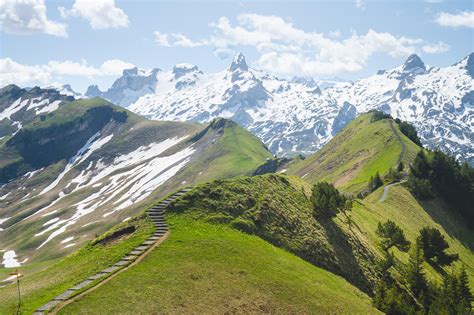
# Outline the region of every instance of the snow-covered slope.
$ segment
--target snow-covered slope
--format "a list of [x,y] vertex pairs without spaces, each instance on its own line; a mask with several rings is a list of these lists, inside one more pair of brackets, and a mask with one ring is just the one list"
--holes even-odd
[[42,89],[37,87],[27,90],[14,85],[9,85],[0,89],[0,139],[5,136],[9,136],[13,135],[17,132],[27,123],[31,121],[38,115],[47,114],[57,109],[61,105],[70,101],[74,100],[74,98],[60,92],[54,88],[50,88]]
[[[221,120],[206,125],[177,122],[164,122],[150,121],[99,98],[69,102],[42,119],[37,117],[11,138],[0,142],[0,250],[15,254],[18,262],[42,260],[62,256],[116,224],[136,214],[155,200],[182,187],[203,181],[234,176],[251,174],[272,155],[257,138],[233,122]],[[239,163],[235,168],[226,164],[230,160]],[[225,139],[232,139],[240,143],[237,147]]]
[[[329,94],[322,94],[315,82],[299,78],[291,82],[271,76],[263,72],[249,68],[243,55],[239,54],[234,59],[229,68],[221,72],[206,75],[195,66],[187,65],[176,65],[172,71],[159,72],[155,92],[143,96],[129,106],[130,110],[150,118],[160,120],[173,120],[205,122],[217,117],[230,118],[245,127],[263,140],[273,153],[283,155],[314,152],[330,139],[333,133],[333,121],[340,115],[339,120],[350,120],[354,116],[346,117],[341,111],[342,106],[337,106],[336,102]],[[345,114],[353,112],[345,110]]]
[[388,71],[379,71],[377,75],[372,76],[341,88],[332,88],[325,90],[340,102],[347,102],[354,105],[360,113],[373,109],[378,109],[389,113],[394,117],[407,121],[415,125],[424,144],[431,148],[439,148],[450,153],[459,158],[474,162],[474,53],[459,62],[446,68],[426,67],[421,59],[415,55],[410,56],[404,65]]
[[228,69],[217,73],[205,74],[195,66],[185,64],[177,65],[170,71],[157,71],[155,76],[140,75],[141,71],[133,68],[134,79],[124,72],[124,76],[117,80],[109,91],[121,85],[121,91],[133,90],[131,86],[122,84],[127,80],[138,81],[148,78],[147,93],[142,89],[135,97],[143,93],[135,102],[130,98],[122,98],[118,103],[137,113],[152,119],[207,122],[216,117],[225,117],[236,121],[262,139],[274,154],[285,156],[314,153],[331,139],[345,124],[361,113],[374,109],[382,110],[397,118],[411,122],[416,126],[424,143],[431,148],[438,147],[474,164],[474,120],[473,116],[474,92],[474,58],[472,54],[452,66],[444,68],[427,67],[417,55],[409,56],[404,64],[392,70],[381,70],[375,75],[355,82],[329,81],[315,81],[311,78],[282,79],[249,67],[242,54],[238,54]]

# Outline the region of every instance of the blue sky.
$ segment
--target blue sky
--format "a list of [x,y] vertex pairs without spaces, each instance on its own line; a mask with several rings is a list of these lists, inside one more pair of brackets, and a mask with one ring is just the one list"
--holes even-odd
[[19,0],[4,0],[0,6],[0,84],[15,83],[22,86],[47,85],[55,82],[72,84],[74,89],[83,93],[89,84],[97,84],[103,89],[109,86],[123,69],[135,65],[141,68],[157,67],[166,70],[175,64],[184,62],[198,65],[205,72],[221,71],[229,65],[234,54],[240,51],[244,53],[250,65],[282,76],[305,75],[321,78],[337,77],[355,79],[373,74],[379,69],[386,69],[400,65],[410,53],[417,52],[428,65],[446,66],[454,63],[474,51],[474,1],[440,1],[442,0],[418,1],[265,1],[250,2],[244,1],[130,1],[96,0],[54,1],[26,0],[29,6],[21,5]]

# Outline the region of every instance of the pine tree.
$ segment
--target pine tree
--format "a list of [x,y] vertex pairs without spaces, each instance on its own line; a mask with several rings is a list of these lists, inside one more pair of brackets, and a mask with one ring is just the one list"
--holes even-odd
[[391,247],[396,246],[399,250],[404,251],[408,251],[410,243],[406,238],[403,231],[395,222],[389,220],[383,224],[379,222],[376,232],[377,235],[382,238],[381,242],[383,246],[385,251],[388,251]]
[[428,285],[424,271],[423,264],[423,258],[421,246],[420,242],[417,240],[414,247],[411,251],[409,261],[406,272],[406,279],[408,286],[416,298],[419,298],[422,294],[422,293],[427,291]]
[[397,171],[400,172],[402,172],[404,170],[404,166],[403,162],[400,162],[397,167]]
[[458,259],[458,254],[449,254],[444,251],[449,248],[449,244],[439,230],[435,228],[426,227],[421,229],[419,238],[421,242],[423,249],[424,257],[427,262],[434,263],[441,266],[450,265],[454,261]]
[[379,172],[376,172],[375,176],[371,176],[369,183],[369,187],[368,187],[370,191],[374,191],[375,190],[379,187],[383,185],[383,182],[380,176]]
[[471,306],[473,301],[473,296],[470,290],[469,283],[468,275],[466,271],[466,269],[464,265],[462,265],[458,278],[458,288],[459,286],[458,292],[460,300],[459,302],[459,306],[461,309],[461,311],[465,311],[469,315],[472,310]]

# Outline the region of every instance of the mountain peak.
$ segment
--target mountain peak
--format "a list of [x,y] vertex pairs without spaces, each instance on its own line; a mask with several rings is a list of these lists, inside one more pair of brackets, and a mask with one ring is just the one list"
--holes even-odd
[[136,67],[129,69],[124,69],[123,72],[123,76],[134,76],[138,74],[138,68]]
[[182,63],[174,66],[172,71],[174,75],[175,79],[177,79],[183,76],[188,73],[196,71],[198,71],[198,67],[194,65],[186,63]]
[[248,65],[246,64],[245,57],[242,53],[238,53],[234,58],[230,67],[230,71],[234,71],[238,69],[245,71],[249,70],[248,69]]
[[467,56],[461,61],[460,62],[467,71],[468,74],[473,78],[474,78],[474,53],[471,53]]
[[408,57],[403,66],[403,71],[408,72],[418,69],[426,70],[425,64],[424,63],[420,57],[416,54],[413,54]]
[[102,96],[103,92],[101,91],[97,85],[90,85],[87,89],[85,96],[90,97]]

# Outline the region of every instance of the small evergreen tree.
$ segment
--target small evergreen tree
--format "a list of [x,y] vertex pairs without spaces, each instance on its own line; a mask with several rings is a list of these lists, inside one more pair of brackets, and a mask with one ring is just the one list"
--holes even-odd
[[380,176],[379,172],[378,172],[374,175],[376,176],[371,176],[368,187],[370,191],[374,191],[375,190],[384,184]]
[[313,204],[314,210],[316,215],[328,218],[336,215],[339,210],[343,209],[347,205],[346,203],[347,199],[342,195],[339,192],[333,185],[326,182],[319,182],[314,185],[312,189],[312,193],[311,200]]
[[404,166],[403,162],[400,162],[397,167],[397,171],[400,172],[402,172],[404,170]]
[[449,248],[449,245],[439,230],[435,228],[426,227],[421,229],[419,239],[421,243],[423,250],[425,261],[436,264],[440,266],[449,265],[454,261],[458,259],[458,254],[449,254],[444,251]]
[[428,287],[428,283],[424,272],[423,263],[423,258],[421,245],[419,241],[417,241],[414,246],[411,252],[406,272],[405,278],[407,282],[409,288],[412,292],[414,296],[418,299],[426,294]]
[[388,251],[391,247],[396,246],[399,250],[403,251],[407,251],[409,249],[410,243],[405,237],[403,230],[394,222],[390,220],[382,224],[379,221],[376,233],[382,239],[381,243],[385,251]]
[[458,283],[459,287],[458,291],[460,299],[459,307],[462,309],[460,310],[466,313],[466,314],[470,314],[472,310],[471,306],[473,301],[474,301],[473,296],[470,290],[468,274],[467,275],[466,269],[464,265],[462,265],[458,278]]

